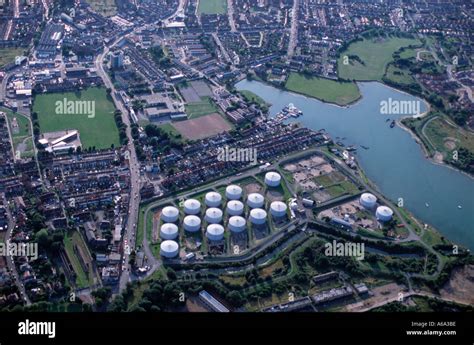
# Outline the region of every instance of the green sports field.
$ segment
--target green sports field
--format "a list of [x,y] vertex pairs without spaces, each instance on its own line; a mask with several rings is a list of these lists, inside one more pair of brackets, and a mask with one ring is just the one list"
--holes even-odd
[[325,102],[334,103],[343,106],[351,103],[359,99],[360,95],[359,90],[356,84],[352,82],[347,82],[343,83],[328,79],[315,77],[308,77],[301,74],[291,73],[286,83],[285,88],[291,91],[295,92],[319,99]]
[[[359,80],[363,81],[372,80],[376,80],[380,81],[384,75],[387,64],[392,61],[392,54],[402,47],[406,47],[410,45],[418,45],[422,43],[419,40],[406,38],[392,37],[375,37],[377,38],[366,39],[352,43],[347,50],[341,52],[338,62],[338,72],[340,78],[350,80]],[[364,63],[361,63],[355,59],[350,57],[351,55],[359,58]],[[344,64],[344,56],[349,57],[348,64]]]
[[[38,113],[38,120],[40,125],[41,133],[72,129],[79,130],[83,149],[94,147],[97,149],[103,149],[110,148],[112,144],[116,147],[120,147],[119,135],[117,127],[115,123],[114,116],[115,108],[113,102],[107,98],[106,90],[103,88],[91,88],[78,92],[42,94],[35,97],[33,111]],[[56,102],[65,98],[69,101],[95,101],[95,118],[90,118],[84,114],[68,115],[60,114],[56,114]]]
[[226,13],[227,9],[227,1],[225,0],[199,0],[198,13],[201,14],[222,14]]

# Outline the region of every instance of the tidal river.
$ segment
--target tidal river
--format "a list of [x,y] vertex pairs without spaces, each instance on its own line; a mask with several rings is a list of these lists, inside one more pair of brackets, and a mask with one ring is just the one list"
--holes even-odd
[[[455,242],[474,250],[474,179],[446,166],[435,164],[424,156],[422,149],[408,132],[397,126],[390,128],[390,121],[405,115],[381,115],[381,102],[398,101],[420,101],[422,113],[427,109],[425,103],[417,98],[397,91],[379,83],[360,83],[359,87],[363,97],[360,101],[346,108],[325,103],[318,100],[278,89],[260,82],[243,80],[236,85],[237,90],[250,90],[271,104],[270,115],[273,116],[291,102],[305,114],[296,120],[314,130],[325,129],[335,141],[341,140],[345,145],[354,145],[358,148],[356,156],[365,173],[378,187],[382,193],[394,201],[403,198],[404,206],[420,220],[433,226],[445,236]],[[361,145],[369,148],[362,150]]]

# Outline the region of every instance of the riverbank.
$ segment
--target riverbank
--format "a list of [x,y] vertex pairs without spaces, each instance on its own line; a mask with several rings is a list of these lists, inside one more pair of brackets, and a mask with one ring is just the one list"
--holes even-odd
[[305,76],[307,75],[291,72],[284,86],[286,90],[294,92],[318,99],[327,103],[332,103],[341,106],[348,106],[361,98],[360,90],[355,82],[348,82],[313,76]]
[[[357,104],[350,107],[331,106],[312,97],[298,95],[260,82],[244,80],[235,87],[240,90],[250,90],[274,105],[270,110],[270,116],[274,116],[280,109],[289,103],[295,104],[305,115],[289,122],[300,122],[303,126],[315,130],[323,128],[334,137],[343,138],[344,145],[363,145],[368,150],[358,150],[357,156],[360,165],[367,176],[379,190],[391,200],[403,199],[406,207],[420,222],[430,224],[451,240],[474,249],[474,235],[467,229],[474,220],[474,216],[470,210],[473,204],[474,186],[471,179],[453,169],[446,169],[427,157],[424,147],[420,148],[420,139],[405,128],[398,126],[391,129],[384,116],[380,116],[380,103],[388,98],[422,102],[420,113],[428,120],[429,111],[420,98],[406,96],[397,90],[380,83],[358,83],[363,97]],[[398,121],[403,117],[391,115],[391,119]]]

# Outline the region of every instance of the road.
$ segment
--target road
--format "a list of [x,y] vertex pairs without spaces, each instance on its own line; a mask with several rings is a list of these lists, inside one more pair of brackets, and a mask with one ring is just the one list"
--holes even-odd
[[[21,295],[21,296],[27,305],[32,304],[27,294],[23,284],[20,279],[13,259],[10,255],[6,255],[6,259],[8,268]],[[8,244],[11,238],[13,230],[15,227],[15,222],[8,206],[6,198],[4,196],[4,203],[8,220],[8,229],[6,233],[5,239],[5,243]]]
[[299,0],[294,0],[292,11],[291,27],[289,44],[288,45],[288,51],[287,53],[289,59],[293,56],[297,43],[298,35],[298,22],[299,4]]
[[129,256],[134,245],[136,229],[138,221],[138,217],[140,198],[140,165],[136,154],[131,131],[131,123],[128,109],[124,105],[115,95],[115,88],[104,68],[104,60],[109,52],[122,38],[121,36],[109,46],[104,49],[103,53],[98,56],[95,61],[97,72],[101,77],[107,88],[111,89],[111,95],[116,107],[122,114],[122,118],[123,122],[126,126],[126,133],[128,140],[128,154],[131,179],[129,209],[127,220],[124,231],[123,238],[123,251],[124,269],[121,273],[119,287],[119,291],[123,291],[130,279],[130,273]]
[[[227,62],[233,65],[233,62],[224,46],[218,36],[217,33],[213,33],[212,36],[213,37],[216,44],[217,44],[220,49],[222,56],[226,62]],[[234,68],[235,70],[235,67]]]
[[237,31],[234,18],[234,7],[233,0],[227,0],[227,9],[229,24],[231,28],[231,32],[237,32]]

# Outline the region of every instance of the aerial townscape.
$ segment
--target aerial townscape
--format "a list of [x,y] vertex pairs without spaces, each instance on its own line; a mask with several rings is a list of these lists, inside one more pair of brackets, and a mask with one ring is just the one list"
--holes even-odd
[[474,151],[474,2],[451,0],[0,0],[0,311],[87,312],[367,312],[474,312]]

